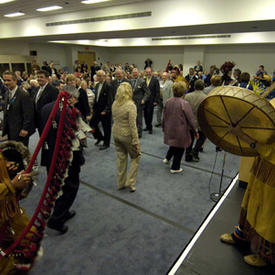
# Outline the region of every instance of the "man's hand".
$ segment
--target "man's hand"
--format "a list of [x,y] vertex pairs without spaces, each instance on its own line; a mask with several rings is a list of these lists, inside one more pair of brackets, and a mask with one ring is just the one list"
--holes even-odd
[[141,104],[144,104],[145,103],[143,99],[141,102]]
[[24,173],[23,169],[11,182],[13,186],[16,190],[21,190],[25,188],[30,184],[31,180],[31,173]]
[[89,121],[91,120],[91,116],[86,116],[86,120]]
[[159,104],[156,102],[153,103],[154,107],[155,106]]
[[141,153],[140,144],[137,144],[136,147],[137,153],[140,154]]
[[28,135],[28,131],[22,129],[19,134],[20,137],[26,137]]
[[101,112],[101,115],[106,115],[106,112]]

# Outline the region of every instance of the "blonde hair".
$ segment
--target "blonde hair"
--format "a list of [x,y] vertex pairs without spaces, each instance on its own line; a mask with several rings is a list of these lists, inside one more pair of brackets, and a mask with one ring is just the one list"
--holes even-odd
[[65,80],[66,84],[70,81],[76,81],[76,77],[72,74],[69,74],[67,75]]
[[120,105],[122,105],[128,101],[132,101],[133,94],[131,85],[129,83],[125,82],[124,82],[122,83],[121,83],[117,90],[115,98],[115,102]]
[[80,86],[83,90],[83,86],[86,84],[87,86],[88,84],[86,80],[82,80]]
[[184,96],[187,89],[186,83],[182,81],[177,81],[179,82],[174,82],[173,87],[173,91],[174,97],[182,97]]

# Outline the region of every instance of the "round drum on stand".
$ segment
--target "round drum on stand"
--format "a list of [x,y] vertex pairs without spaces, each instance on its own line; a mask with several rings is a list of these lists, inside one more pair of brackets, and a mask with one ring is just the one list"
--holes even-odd
[[257,151],[251,148],[249,144],[248,144],[229,132],[229,125],[240,125],[243,132],[259,142],[264,143],[271,143],[275,141],[275,112],[274,108],[267,100],[247,89],[230,86],[222,86],[213,89],[206,99],[200,104],[198,111],[198,119],[200,127],[209,140],[226,151],[235,154],[243,156],[254,156],[258,155]]

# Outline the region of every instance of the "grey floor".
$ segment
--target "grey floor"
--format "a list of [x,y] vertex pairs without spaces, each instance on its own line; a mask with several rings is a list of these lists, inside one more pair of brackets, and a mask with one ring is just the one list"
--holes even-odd
[[235,186],[205,230],[197,241],[176,273],[176,275],[214,275],[218,274],[227,275],[239,274],[244,275],[275,275],[275,266],[270,266],[263,268],[257,268],[247,265],[243,260],[243,256],[250,254],[252,253],[248,250],[240,249],[220,242],[218,237],[222,234],[228,232],[232,232],[233,228],[233,225],[237,224],[240,211],[240,205],[245,191],[236,185]]
[[[169,166],[162,164],[162,159],[165,155],[168,148],[163,142],[163,135],[161,129],[155,128],[152,136],[145,133],[141,141],[142,154],[138,176],[137,190],[134,194],[126,190],[116,191],[116,153],[113,144],[107,151],[99,151],[92,138],[88,138],[88,147],[85,151],[86,163],[82,168],[80,189],[73,208],[78,214],[68,222],[69,230],[66,235],[58,235],[53,230],[47,229],[43,243],[44,255],[35,265],[30,275],[78,274],[98,274],[102,275],[117,274],[151,274],[165,274],[188,243],[200,225],[215,204],[210,200],[209,194],[218,190],[223,156],[223,152],[218,152],[217,163],[210,186],[209,181],[216,153],[214,144],[207,142],[199,163],[190,163],[182,162],[183,174],[170,175]],[[45,170],[41,167],[37,185],[23,204],[31,216],[40,197],[46,177]],[[227,153],[223,185],[223,189],[226,188],[238,171],[240,158]],[[37,141],[37,137],[33,136],[31,142],[32,151]]]

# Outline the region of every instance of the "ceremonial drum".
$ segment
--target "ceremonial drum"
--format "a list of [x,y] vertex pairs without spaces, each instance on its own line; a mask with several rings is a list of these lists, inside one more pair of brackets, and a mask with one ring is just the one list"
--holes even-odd
[[258,155],[257,151],[248,144],[229,132],[229,126],[231,125],[235,126],[239,124],[243,132],[252,138],[252,139],[262,143],[270,143],[275,142],[275,109],[267,100],[247,89],[230,86],[223,86],[213,89],[208,96],[200,105],[198,111],[198,119],[200,127],[209,140],[224,150],[237,155],[246,156],[254,156]]

